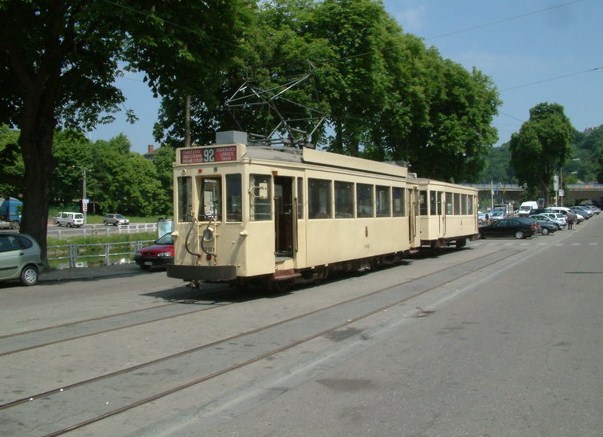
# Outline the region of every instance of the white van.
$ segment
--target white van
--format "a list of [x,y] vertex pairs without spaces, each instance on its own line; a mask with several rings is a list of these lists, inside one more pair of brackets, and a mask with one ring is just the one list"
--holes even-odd
[[55,219],[55,223],[57,226],[76,227],[81,227],[84,223],[84,217],[82,213],[70,212],[61,212]]
[[518,216],[523,217],[527,217],[533,213],[533,211],[539,208],[538,203],[535,201],[524,201],[526,202],[522,202],[519,208],[518,212]]

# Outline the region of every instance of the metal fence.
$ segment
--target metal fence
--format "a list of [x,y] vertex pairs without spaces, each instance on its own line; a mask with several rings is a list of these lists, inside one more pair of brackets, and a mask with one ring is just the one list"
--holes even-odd
[[87,225],[86,227],[75,228],[57,227],[49,227],[47,231],[47,236],[59,239],[76,236],[105,236],[117,234],[131,234],[138,233],[157,232],[158,228],[158,223],[140,223],[138,224],[132,224],[124,226]]
[[72,244],[48,246],[48,259],[52,268],[70,268],[109,265],[119,263],[128,263],[133,261],[136,251],[153,242],[153,240],[142,240],[138,241],[88,244]]

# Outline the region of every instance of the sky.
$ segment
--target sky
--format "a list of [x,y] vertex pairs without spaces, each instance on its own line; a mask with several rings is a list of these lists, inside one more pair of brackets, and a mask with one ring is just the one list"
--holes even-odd
[[[538,104],[544,102],[560,104],[573,125],[579,131],[603,125],[603,0],[383,0],[386,10],[402,27],[403,31],[422,37],[427,47],[435,47],[443,58],[450,59],[469,70],[476,68],[491,78],[499,93],[502,103],[492,124],[498,129],[499,145],[508,141],[513,133],[518,132],[522,124],[529,119],[529,110]],[[140,120],[133,125],[128,124],[122,113],[114,123],[100,127],[88,135],[93,140],[110,139],[123,132],[130,140],[133,152],[146,153],[149,145],[160,146],[153,141],[152,130],[158,114],[159,103],[139,76],[128,73],[116,83],[127,99],[123,107],[132,108]]]

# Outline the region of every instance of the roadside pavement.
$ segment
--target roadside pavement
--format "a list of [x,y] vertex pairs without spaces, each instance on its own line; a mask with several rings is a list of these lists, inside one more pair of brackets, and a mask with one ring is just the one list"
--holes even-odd
[[59,269],[55,269],[48,271],[40,272],[39,283],[54,281],[62,281],[85,280],[125,275],[139,274],[143,272],[136,263],[125,263],[123,264],[116,264],[105,266],[73,268]]

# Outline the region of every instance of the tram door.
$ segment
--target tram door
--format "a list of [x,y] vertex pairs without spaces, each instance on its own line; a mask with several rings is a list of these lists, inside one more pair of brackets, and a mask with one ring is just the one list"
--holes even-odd
[[438,200],[438,211],[440,223],[439,236],[446,236],[446,221],[447,217],[446,204],[446,192],[437,192]]
[[294,255],[294,240],[296,236],[294,219],[295,221],[294,207],[293,202],[294,198],[293,194],[294,178],[277,176],[274,178],[275,192],[275,255],[278,257],[288,257],[292,258]]
[[417,234],[418,220],[417,216],[419,213],[419,194],[417,189],[413,188],[408,191],[408,203],[409,225],[409,240],[411,247],[415,246]]

